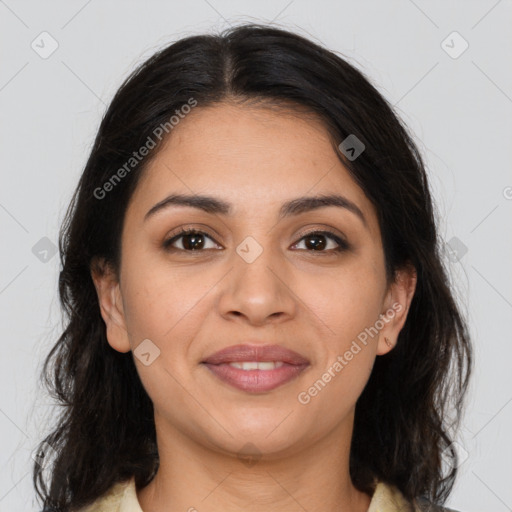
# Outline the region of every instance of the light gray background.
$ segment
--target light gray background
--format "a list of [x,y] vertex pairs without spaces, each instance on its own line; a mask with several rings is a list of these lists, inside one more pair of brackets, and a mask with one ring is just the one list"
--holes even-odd
[[[54,2],[0,0],[0,49],[1,164],[0,213],[1,232],[0,271],[1,356],[0,369],[0,511],[37,511],[31,480],[30,458],[34,447],[48,427],[51,412],[48,397],[37,389],[37,379],[43,358],[61,331],[57,291],[58,255],[45,254],[43,236],[56,244],[59,223],[84,165],[102,115],[115,90],[131,70],[161,46],[186,35],[223,28],[244,21],[270,21],[303,34],[341,53],[366,73],[393,104],[414,134],[427,163],[441,220],[440,233],[453,249],[446,257],[475,341],[476,368],[459,448],[465,459],[449,506],[467,512],[512,510],[512,389],[510,320],[512,311],[512,239],[511,235],[512,193],[511,151],[512,135],[512,5],[510,0],[452,1],[268,1],[201,0],[165,2],[79,0]],[[58,49],[45,60],[31,48],[32,42],[40,52],[49,51],[51,42],[42,32],[46,31],[58,42]],[[456,30],[470,47],[455,59],[464,43],[451,35],[443,47],[442,42]]]

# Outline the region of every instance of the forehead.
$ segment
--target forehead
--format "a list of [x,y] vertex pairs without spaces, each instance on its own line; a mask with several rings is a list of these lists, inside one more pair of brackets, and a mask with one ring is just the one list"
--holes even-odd
[[132,208],[146,210],[171,193],[206,194],[224,199],[234,205],[235,213],[262,214],[262,208],[278,208],[286,201],[299,196],[338,193],[357,203],[371,224],[375,219],[373,206],[339,159],[329,133],[323,123],[312,115],[276,108],[221,103],[207,107],[197,106],[174,127],[165,143],[146,169],[132,199]]

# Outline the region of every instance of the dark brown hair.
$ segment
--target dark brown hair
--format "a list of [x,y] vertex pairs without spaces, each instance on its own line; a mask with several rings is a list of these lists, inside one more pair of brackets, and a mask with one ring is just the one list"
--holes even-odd
[[[260,101],[306,110],[322,119],[333,141],[340,143],[352,133],[365,144],[365,151],[351,162],[336,148],[339,157],[375,207],[381,230],[388,278],[392,279],[396,270],[411,263],[417,271],[417,286],[406,322],[394,350],[376,360],[370,379],[357,403],[350,461],[351,478],[357,488],[370,493],[375,478],[397,486],[409,500],[420,497],[443,503],[451,490],[456,473],[456,455],[450,446],[457,421],[448,421],[449,410],[459,418],[473,358],[466,326],[454,299],[443,263],[424,163],[410,135],[391,107],[363,73],[336,54],[296,34],[272,27],[252,24],[235,27],[217,35],[201,35],[184,38],[153,55],[126,79],[113,99],[101,123],[95,142],[63,223],[59,243],[62,266],[59,281],[60,296],[67,326],[45,361],[41,378],[63,409],[54,430],[38,445],[43,458],[48,444],[55,455],[47,486],[40,464],[34,464],[33,481],[46,510],[66,511],[91,503],[114,484],[134,476],[138,487],[148,485],[159,466],[152,403],[139,379],[131,352],[121,354],[109,346],[91,274],[92,262],[101,257],[118,269],[120,258],[120,240],[126,207],[141,175],[158,148],[117,181],[104,198],[97,193],[162,124],[193,97],[199,108],[227,100],[239,102]],[[454,460],[448,469],[441,463],[445,456]]]

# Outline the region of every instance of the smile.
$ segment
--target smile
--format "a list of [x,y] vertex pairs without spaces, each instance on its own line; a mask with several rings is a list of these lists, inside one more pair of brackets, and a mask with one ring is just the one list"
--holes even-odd
[[251,393],[260,393],[270,391],[298,377],[310,364],[295,365],[279,361],[247,362],[233,362],[218,364],[203,363],[215,377],[232,386],[240,390]]

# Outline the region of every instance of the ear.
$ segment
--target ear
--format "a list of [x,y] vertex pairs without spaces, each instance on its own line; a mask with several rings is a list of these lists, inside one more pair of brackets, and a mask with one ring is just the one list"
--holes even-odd
[[384,326],[380,329],[377,350],[377,355],[382,355],[391,351],[397,343],[398,336],[405,323],[414,294],[416,288],[417,278],[417,273],[415,268],[410,264],[396,271],[394,281],[390,284],[383,303],[383,310],[379,318]]
[[106,334],[108,342],[112,348],[123,353],[129,352],[131,348],[126,327],[119,281],[113,268],[108,264],[103,261],[94,260],[91,266],[91,274],[96,290],[100,307],[101,314],[106,326]]

